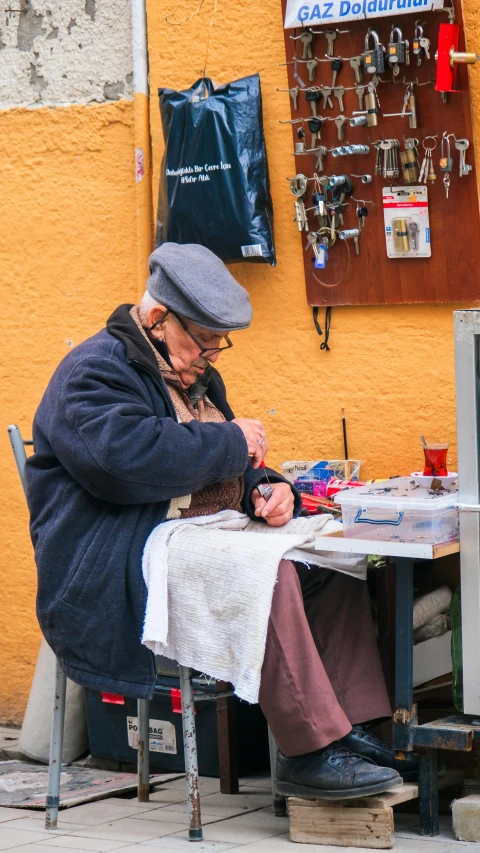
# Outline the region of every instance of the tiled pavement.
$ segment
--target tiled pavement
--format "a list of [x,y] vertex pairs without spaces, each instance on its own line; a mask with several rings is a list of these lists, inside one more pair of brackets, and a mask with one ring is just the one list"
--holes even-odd
[[[124,853],[218,853],[240,847],[243,853],[287,853],[294,849],[307,853],[357,853],[359,849],[311,845],[293,846],[288,837],[288,819],[275,817],[272,812],[270,782],[267,777],[242,779],[239,795],[226,796],[219,794],[219,780],[202,778],[200,785],[205,841],[194,844],[188,841],[184,779],[178,779],[156,789],[148,804],[141,804],[135,799],[111,798],[60,811],[57,831],[45,831],[43,813],[16,809],[0,808],[0,851],[13,851],[17,853],[50,853],[73,852],[107,853],[118,850]],[[423,839],[418,836],[418,816],[402,814],[395,817],[396,835],[395,851],[405,853],[480,853],[480,843],[459,843],[452,838],[450,819],[441,818],[442,832],[435,839]]]

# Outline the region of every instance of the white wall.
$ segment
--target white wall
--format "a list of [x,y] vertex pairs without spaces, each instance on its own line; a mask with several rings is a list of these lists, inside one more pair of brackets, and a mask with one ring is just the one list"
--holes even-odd
[[128,0],[4,0],[0,8],[0,108],[54,104],[104,102],[132,97],[131,4]]

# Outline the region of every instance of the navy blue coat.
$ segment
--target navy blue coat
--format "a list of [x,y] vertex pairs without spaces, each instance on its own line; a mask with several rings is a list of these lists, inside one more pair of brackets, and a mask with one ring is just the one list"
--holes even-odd
[[[37,615],[45,638],[56,654],[67,676],[83,686],[136,698],[152,698],[155,681],[154,655],[140,643],[147,594],[141,568],[143,548],[151,531],[166,518],[170,499],[192,493],[210,484],[243,475],[245,479],[244,510],[254,518],[254,509],[250,496],[253,488],[264,478],[263,470],[251,468],[245,439],[237,424],[177,423],[174,408],[152,350],[129,315],[130,304],[115,310],[106,328],[71,351],[56,369],[37,411],[33,427],[34,455],[27,461],[27,491],[31,520],[30,527],[38,573]],[[227,402],[224,383],[216,370],[208,386],[208,396],[230,422],[234,416]],[[270,480],[279,482],[284,478],[269,469]]]

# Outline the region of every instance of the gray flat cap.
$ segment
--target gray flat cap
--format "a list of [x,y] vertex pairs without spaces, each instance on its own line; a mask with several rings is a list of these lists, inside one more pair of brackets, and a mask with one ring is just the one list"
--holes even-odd
[[219,332],[247,328],[250,324],[252,316],[252,309],[247,291],[235,280],[221,260],[203,245],[166,242],[156,249],[149,258],[149,267],[150,275],[147,281],[147,289],[150,295],[160,303],[184,316],[203,328]]

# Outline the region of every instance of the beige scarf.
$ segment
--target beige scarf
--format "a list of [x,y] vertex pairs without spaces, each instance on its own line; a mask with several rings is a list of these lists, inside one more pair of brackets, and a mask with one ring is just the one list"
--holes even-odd
[[[241,511],[241,503],[244,491],[244,485],[243,476],[235,479],[216,483],[205,487],[196,493],[172,500],[170,506],[167,519],[178,518],[189,518],[206,515],[212,515],[222,510],[230,509]],[[211,422],[220,423],[225,422],[225,418],[209,399],[205,396],[194,406],[175,372],[165,360],[149,339],[140,322],[137,309],[134,305],[130,312],[132,318],[154,353],[162,376],[167,385],[172,403],[174,407],[179,423],[187,423],[195,419],[200,422]]]

